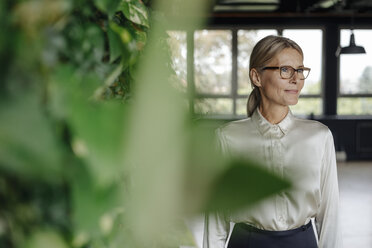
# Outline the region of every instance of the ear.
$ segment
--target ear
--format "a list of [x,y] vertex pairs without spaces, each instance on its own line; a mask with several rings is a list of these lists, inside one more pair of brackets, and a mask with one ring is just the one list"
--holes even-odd
[[253,67],[250,71],[250,77],[252,81],[252,82],[255,86],[259,87],[263,86],[261,84],[261,80],[260,75],[256,69],[254,68]]

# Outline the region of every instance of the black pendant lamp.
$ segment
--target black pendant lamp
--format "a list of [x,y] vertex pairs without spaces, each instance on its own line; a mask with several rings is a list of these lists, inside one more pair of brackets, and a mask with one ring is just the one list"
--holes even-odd
[[355,39],[354,34],[352,29],[351,32],[351,33],[349,46],[343,47],[338,47],[337,52],[336,50],[336,55],[338,56],[341,54],[365,54],[366,52],[364,48],[365,47],[359,46],[358,47],[355,43]]

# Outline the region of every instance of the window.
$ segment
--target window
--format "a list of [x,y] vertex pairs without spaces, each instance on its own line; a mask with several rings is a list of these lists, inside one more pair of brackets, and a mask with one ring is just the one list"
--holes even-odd
[[[249,58],[254,45],[261,39],[268,35],[278,35],[277,29],[258,29],[252,30],[238,29],[222,29],[220,30],[197,30],[192,33],[193,37],[193,45],[194,49],[193,54],[194,61],[188,62],[194,67],[192,80],[193,87],[188,87],[194,90],[193,95],[194,112],[197,114],[231,117],[242,117],[246,115],[246,105],[247,99],[252,89],[249,77]],[[284,29],[283,35],[296,41],[302,48],[305,54],[304,65],[312,68],[310,75],[306,80],[304,89],[298,104],[291,107],[294,114],[302,115],[321,114],[321,108],[322,104],[321,95],[321,80],[322,34],[322,30],[318,29]],[[169,33],[172,53],[173,65],[183,89],[187,88],[186,79],[189,78],[186,74],[187,70],[187,41],[186,32],[173,31]]]
[[[372,30],[364,30],[358,29],[354,31],[356,45],[362,46],[366,49],[366,54],[344,54],[340,55],[340,64],[339,77],[340,79],[339,96],[337,104],[338,114],[343,115],[355,115],[372,114],[372,45],[370,42],[370,38],[372,35]],[[348,46],[351,33],[349,29],[342,29],[340,35],[340,46]]]
[[194,102],[195,104],[195,112],[202,114],[223,114],[227,115],[232,113],[233,109],[233,99],[231,99],[232,83],[232,30],[199,30],[194,32],[194,72],[195,94],[196,98]]
[[287,37],[295,41],[299,44],[302,49],[304,53],[304,65],[311,68],[311,71],[308,78],[305,80],[305,84],[301,94],[301,96],[297,105],[290,107],[295,114],[306,115],[312,114],[317,115],[322,113],[321,85],[322,53],[322,30],[318,29],[287,29],[283,31],[283,36]]
[[237,87],[236,114],[242,116],[246,115],[246,106],[248,97],[252,90],[251,83],[249,77],[249,65],[250,55],[255,44],[261,39],[268,35],[277,35],[277,31],[273,29],[268,30],[238,30],[237,35],[238,39],[237,70],[238,70],[237,77]]
[[175,83],[175,87],[179,88],[181,91],[186,92],[187,86],[187,35],[185,31],[168,31],[169,38],[168,42],[170,49],[172,62],[172,66],[177,76],[172,80],[176,82]]

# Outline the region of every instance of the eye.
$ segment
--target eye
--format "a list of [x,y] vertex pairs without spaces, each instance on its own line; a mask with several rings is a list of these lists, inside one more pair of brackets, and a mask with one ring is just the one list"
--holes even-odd
[[286,73],[288,73],[290,70],[290,68],[285,66],[283,67],[281,67],[281,72]]
[[304,71],[304,69],[300,68],[301,69],[297,69],[298,74],[299,73],[303,73]]

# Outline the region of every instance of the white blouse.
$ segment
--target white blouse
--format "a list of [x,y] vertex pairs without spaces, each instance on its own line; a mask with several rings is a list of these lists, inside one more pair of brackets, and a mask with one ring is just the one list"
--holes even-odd
[[342,244],[339,217],[339,198],[337,173],[334,144],[332,134],[326,126],[316,121],[299,119],[293,116],[291,110],[279,124],[275,125],[268,122],[257,109],[250,118],[228,123],[217,130],[217,135],[223,153],[229,156],[247,156],[252,159],[257,159],[268,169],[278,175],[291,181],[292,188],[263,200],[246,210],[224,216],[218,213],[205,216],[203,248],[221,248],[225,247],[230,230],[230,222],[237,223],[245,223],[261,229],[278,231],[294,229],[306,224],[314,217],[319,240],[318,244],[319,248],[341,248]]

